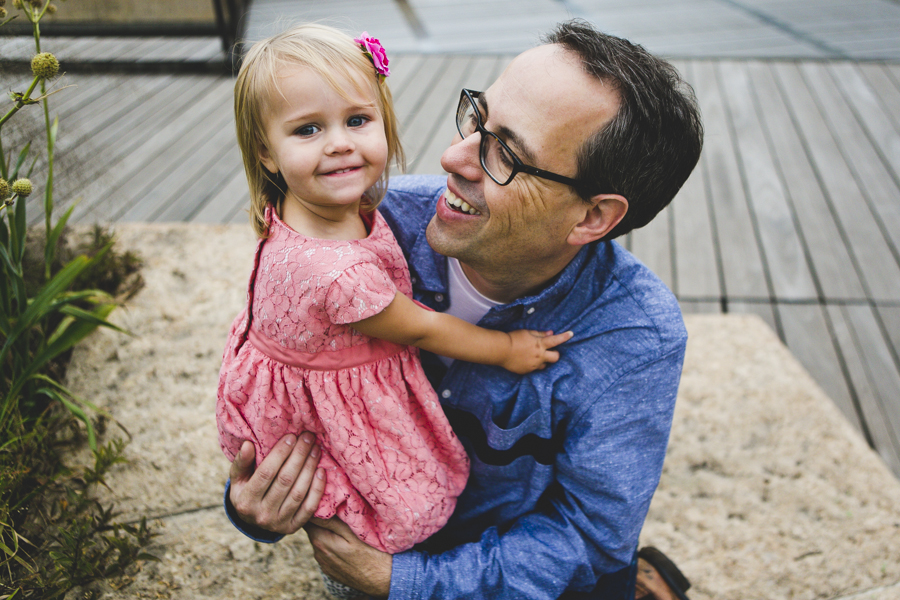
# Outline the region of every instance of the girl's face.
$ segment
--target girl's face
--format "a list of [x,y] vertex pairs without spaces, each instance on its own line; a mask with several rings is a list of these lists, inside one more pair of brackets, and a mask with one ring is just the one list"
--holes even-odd
[[364,82],[338,81],[351,100],[345,99],[314,71],[305,66],[292,66],[279,73],[279,90],[273,90],[264,120],[269,145],[260,152],[261,163],[269,172],[282,174],[288,186],[285,202],[295,201],[324,218],[353,207],[367,190],[378,181],[386,167],[388,149],[382,116],[370,87]]

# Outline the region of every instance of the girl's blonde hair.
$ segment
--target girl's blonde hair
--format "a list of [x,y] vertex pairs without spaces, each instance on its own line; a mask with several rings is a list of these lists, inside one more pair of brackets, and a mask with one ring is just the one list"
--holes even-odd
[[279,93],[278,72],[286,66],[303,66],[313,70],[344,98],[351,100],[349,92],[340,86],[346,82],[367,81],[371,87],[383,118],[388,150],[387,167],[379,180],[366,194],[366,207],[373,211],[383,198],[387,188],[389,166],[393,160],[403,169],[405,165],[390,91],[383,79],[379,77],[371,60],[351,37],[333,28],[318,24],[303,24],[253,45],[245,55],[235,86],[234,100],[237,136],[242,155],[251,198],[250,221],[258,237],[267,237],[267,227],[264,212],[267,205],[278,208],[286,193],[286,185],[280,174],[272,174],[261,164],[260,151],[268,145],[263,114],[271,104],[269,100],[274,93]]

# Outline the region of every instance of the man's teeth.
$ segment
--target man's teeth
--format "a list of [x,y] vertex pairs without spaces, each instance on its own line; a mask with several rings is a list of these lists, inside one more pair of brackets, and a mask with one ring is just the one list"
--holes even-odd
[[448,204],[463,212],[473,215],[481,214],[477,210],[461,199],[448,189],[445,191],[445,197]]

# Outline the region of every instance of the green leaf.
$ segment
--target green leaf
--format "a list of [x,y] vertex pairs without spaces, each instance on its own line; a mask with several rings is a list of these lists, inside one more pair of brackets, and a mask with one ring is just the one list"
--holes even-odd
[[[106,327],[122,333],[130,335],[130,332],[116,325],[109,322],[94,312],[89,312],[72,305],[67,305],[59,310],[63,313],[87,322],[93,323],[98,327]],[[104,317],[110,313],[108,311]]]
[[[56,116],[48,134],[48,174],[45,193],[44,207],[48,231],[50,229],[49,225],[53,209],[53,151],[57,135],[59,122]],[[45,254],[51,258],[47,262],[48,265],[52,261],[52,257],[55,252],[55,246],[49,246],[49,235],[48,237],[48,249]]]
[[43,286],[30,303],[27,309],[17,323],[15,327],[8,337],[5,344],[0,352],[0,364],[2,364],[9,349],[21,334],[32,327],[48,314],[48,308],[53,301],[68,288],[77,276],[93,262],[84,256],[78,256],[70,262]]
[[47,265],[52,264],[54,258],[57,245],[59,238],[63,231],[75,207],[74,203],[62,216],[57,223],[52,229],[49,234],[45,245],[45,264]]
[[17,260],[21,263],[25,250],[25,241],[27,229],[26,214],[26,207],[27,203],[24,198],[19,198],[14,205],[15,211],[15,222],[12,226],[16,230],[19,243]]
[[[48,344],[44,349],[36,354],[21,376],[22,380],[29,379],[48,362],[60,354],[66,351],[97,329],[97,325],[92,322],[76,320],[70,324],[65,332],[57,337],[52,344]],[[103,319],[116,307],[113,305],[103,305],[97,309],[96,313]],[[17,392],[24,384],[24,380],[14,385]],[[109,324],[110,327],[115,327]]]
[[16,164],[13,170],[10,175],[9,181],[15,180],[18,176],[18,173],[21,167],[24,163],[27,156],[30,150],[31,142],[28,142],[24,148],[20,152],[18,156]]
[[37,393],[45,395],[63,404],[69,410],[71,414],[84,423],[87,429],[88,439],[88,444],[92,451],[97,451],[96,435],[92,424],[89,418],[83,409],[55,389],[46,387],[38,389]]

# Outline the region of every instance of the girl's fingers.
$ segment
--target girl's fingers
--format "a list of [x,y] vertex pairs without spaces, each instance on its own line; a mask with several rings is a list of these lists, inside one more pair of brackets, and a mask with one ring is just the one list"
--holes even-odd
[[571,330],[566,332],[554,335],[550,332],[545,332],[545,336],[541,340],[541,345],[545,348],[552,348],[561,344],[571,339],[574,334]]

